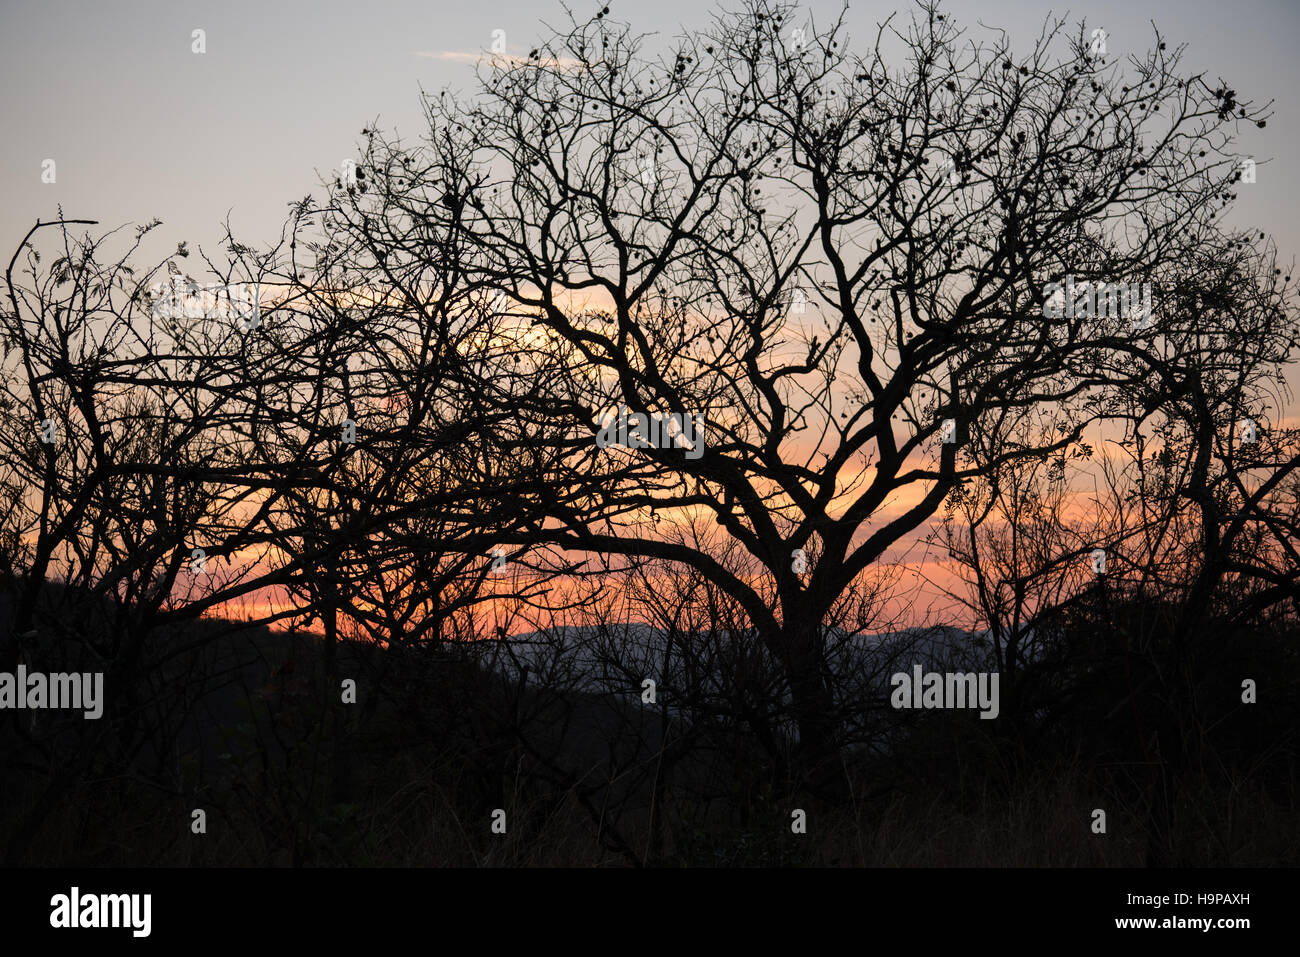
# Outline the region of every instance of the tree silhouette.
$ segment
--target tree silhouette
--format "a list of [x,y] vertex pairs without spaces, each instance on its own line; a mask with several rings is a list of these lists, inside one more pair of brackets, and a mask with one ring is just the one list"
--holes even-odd
[[[471,282],[503,293],[553,349],[554,370],[528,395],[510,390],[507,365],[492,373],[490,390],[536,420],[535,447],[564,451],[561,487],[587,492],[550,506],[551,523],[531,539],[571,550],[651,557],[690,566],[741,604],[755,633],[786,672],[807,779],[835,788],[836,736],[823,624],[827,611],[935,513],[954,489],[1014,464],[1075,449],[1088,428],[1128,419],[1133,394],[1157,410],[1188,389],[1169,352],[1198,337],[1201,316],[1177,300],[1206,262],[1253,260],[1258,243],[1219,224],[1240,174],[1230,135],[1239,122],[1263,123],[1265,113],[1222,85],[1180,71],[1180,55],[1155,36],[1152,51],[1122,67],[1055,21],[1028,53],[1014,58],[1005,37],[974,38],[928,3],[904,25],[882,24],[873,49],[852,53],[840,20],[825,29],[797,22],[794,7],[757,1],[656,58],[629,28],[600,17],[555,33],[524,62],[491,62],[471,98],[427,97],[428,141],[412,148],[371,134],[366,145],[367,182],[350,214],[387,267],[420,258],[412,236],[446,236]],[[619,406],[634,414],[704,416],[706,441],[698,459],[680,447],[596,449],[593,422]],[[1280,284],[1251,285],[1249,295],[1270,298],[1250,341],[1275,361],[1290,332]],[[690,528],[716,524],[761,568],[761,585],[692,543]],[[1133,284],[1130,307],[1052,309],[1055,289]],[[1217,357],[1241,365],[1243,330],[1223,329]]]

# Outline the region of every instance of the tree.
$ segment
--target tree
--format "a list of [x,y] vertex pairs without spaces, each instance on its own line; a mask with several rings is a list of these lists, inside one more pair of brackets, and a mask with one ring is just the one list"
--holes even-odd
[[7,849],[15,857],[69,788],[99,763],[151,759],[170,783],[182,775],[176,736],[198,697],[228,676],[224,673],[174,674],[175,665],[218,643],[211,628],[184,629],[205,612],[234,616],[241,600],[259,601],[241,625],[324,622],[330,699],[339,697],[334,655],[339,619],[379,644],[425,643],[487,602],[537,593],[554,572],[536,561],[531,573],[489,582],[492,549],[502,532],[541,522],[526,493],[537,483],[528,458],[507,456],[507,429],[482,413],[466,386],[493,341],[491,313],[475,306],[436,257],[388,284],[337,267],[340,253],[322,247],[300,258],[295,238],[304,207],[289,222],[295,236],[260,254],[228,237],[225,263],[205,257],[206,283],[182,270],[188,247],[147,268],[138,261],[156,222],[134,229],[121,249],[122,229],[77,235],[85,220],[38,222],[25,237],[6,269],[6,301],[0,311],[0,407],[7,423],[0,445],[0,484],[10,504],[3,517],[7,629],[0,651],[0,669],[11,671],[18,662],[95,664],[114,690],[102,725],[93,723],[77,752],[55,749],[59,727],[31,734],[14,711],[5,716],[20,740],[56,770]]
[[[741,605],[756,636],[780,663],[794,703],[805,779],[830,795],[841,790],[824,618],[961,485],[1077,446],[1088,428],[1128,418],[1131,394],[1157,409],[1187,390],[1187,381],[1169,373],[1167,350],[1192,336],[1198,316],[1173,305],[1193,270],[1217,258],[1248,257],[1257,243],[1220,225],[1239,173],[1231,133],[1240,122],[1264,123],[1267,114],[1221,83],[1180,71],[1180,55],[1155,34],[1151,52],[1122,66],[1055,20],[1026,54],[1014,56],[1004,35],[973,37],[927,2],[901,27],[887,20],[866,52],[851,53],[841,19],[824,28],[796,21],[795,7],[757,0],[655,57],[640,36],[602,16],[555,32],[522,61],[492,60],[468,101],[444,93],[426,98],[429,139],[414,148],[368,133],[365,188],[347,220],[376,251],[378,273],[420,260],[417,237],[439,236],[473,287],[504,292],[520,325],[516,341],[547,343],[549,373],[524,393],[501,361],[484,380],[488,401],[514,410],[554,469],[548,524],[515,538],[519,544],[654,558],[691,567]],[[643,416],[703,416],[703,452],[671,440],[650,448],[593,448],[593,436],[610,407]],[[706,526],[717,525],[758,567],[741,575],[696,543]],[[1291,314],[1276,308],[1263,316],[1270,342]],[[1090,295],[1063,305],[1060,290]]]

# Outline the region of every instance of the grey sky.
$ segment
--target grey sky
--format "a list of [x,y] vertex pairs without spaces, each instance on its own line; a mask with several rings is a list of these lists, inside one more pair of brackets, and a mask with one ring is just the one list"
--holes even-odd
[[[419,86],[434,92],[448,84],[468,90],[475,80],[471,61],[416,55],[443,52],[486,51],[495,29],[505,30],[509,53],[527,53],[543,19],[559,24],[564,10],[555,0],[479,4],[421,0],[151,2],[115,0],[4,2],[0,9],[0,71],[6,92],[0,167],[4,185],[0,232],[5,261],[36,217],[53,218],[60,202],[67,214],[114,225],[160,217],[166,243],[213,244],[228,210],[240,239],[256,246],[277,236],[289,203],[317,187],[316,170],[332,170],[355,151],[361,129],[374,120],[412,140],[420,134]],[[1069,7],[1028,0],[959,0],[945,6],[965,26],[1004,26],[1024,49],[1050,11],[1106,29],[1111,54],[1146,51],[1154,19],[1172,45],[1189,43],[1189,65],[1229,81],[1243,99],[1277,99],[1276,114],[1265,131],[1250,130],[1241,149],[1274,161],[1260,168],[1258,184],[1245,187],[1234,219],[1273,233],[1288,260],[1300,249],[1294,159],[1299,147],[1297,90],[1300,71],[1292,48],[1300,31],[1300,3],[1289,0],[1101,0]],[[611,0],[611,16],[665,37],[706,25],[711,7],[696,0],[664,0],[651,4]],[[863,44],[872,39],[872,25],[895,9],[893,4],[855,0],[850,5],[851,35]],[[802,5],[820,20],[839,11],[839,0],[817,0]],[[41,163],[49,157],[57,162],[57,184],[41,183]],[[191,31],[206,30],[206,54],[191,53]],[[601,5],[574,0],[574,13],[585,17]]]

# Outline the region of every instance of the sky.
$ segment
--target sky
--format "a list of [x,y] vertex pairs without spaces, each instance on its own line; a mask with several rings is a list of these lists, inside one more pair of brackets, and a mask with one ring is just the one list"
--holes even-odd
[[[61,203],[66,215],[117,225],[161,218],[164,243],[216,244],[227,214],[239,239],[256,247],[277,238],[290,202],[314,191],[358,146],[361,130],[373,122],[415,140],[421,131],[419,89],[474,88],[474,56],[489,49],[495,30],[504,30],[508,53],[526,54],[545,22],[559,24],[566,18],[559,0],[499,0],[490,4],[418,0],[223,0],[219,2],[119,0],[0,0],[0,75],[6,91],[0,152],[0,246],[8,257],[37,218],[54,218]],[[1300,3],[1290,0],[1099,0],[1072,6],[1025,0],[960,0],[943,6],[960,24],[1005,28],[1021,49],[1033,39],[1049,12],[1105,29],[1112,54],[1147,50],[1155,21],[1171,44],[1188,43],[1189,63],[1229,82],[1242,99],[1277,100],[1275,117],[1264,131],[1252,131],[1243,148],[1269,162],[1252,188],[1243,187],[1236,218],[1275,235],[1288,261],[1300,246],[1300,189],[1292,166],[1300,146],[1300,62],[1292,49],[1300,30]],[[715,6],[688,0],[661,0],[652,4],[610,0],[611,17],[667,39],[706,26]],[[875,23],[898,7],[892,2],[853,0],[849,6],[850,35],[866,44]],[[800,6],[817,21],[829,20],[841,9],[838,0],[817,0]],[[586,17],[605,3],[572,0],[574,16]],[[42,183],[43,161],[55,159],[56,182]],[[193,53],[193,30],[205,31],[206,53]]]
[[[506,0],[478,4],[440,0],[219,0],[85,0],[0,0],[0,74],[5,90],[0,151],[0,243],[5,263],[31,225],[58,215],[99,220],[105,227],[161,219],[160,255],[182,240],[215,252],[227,215],[239,240],[255,247],[276,241],[291,203],[313,192],[358,150],[362,129],[374,124],[414,141],[422,132],[420,92],[476,86],[474,62],[504,30],[507,53],[526,55],[547,22],[558,25],[567,19],[559,0]],[[1300,251],[1300,192],[1294,167],[1300,146],[1300,61],[1292,49],[1300,31],[1300,1],[1288,0],[1096,0],[1071,6],[1031,0],[956,0],[941,8],[978,35],[992,37],[983,27],[1007,29],[1016,50],[1027,50],[1050,13],[1106,30],[1111,55],[1142,54],[1153,44],[1153,20],[1170,46],[1188,44],[1186,66],[1224,80],[1244,100],[1277,100],[1266,130],[1243,129],[1240,149],[1260,161],[1257,183],[1243,186],[1230,222],[1273,234],[1286,264]],[[664,40],[705,27],[719,6],[691,0],[660,0],[652,4],[609,0],[610,16]],[[852,0],[847,18],[849,35],[865,47],[874,37],[876,23],[899,7],[895,2]],[[840,13],[840,0],[801,3],[800,11],[823,23]],[[572,0],[573,15],[583,19],[607,3]],[[55,162],[55,182],[42,182],[47,159]],[[194,52],[196,30],[203,30],[204,53]]]

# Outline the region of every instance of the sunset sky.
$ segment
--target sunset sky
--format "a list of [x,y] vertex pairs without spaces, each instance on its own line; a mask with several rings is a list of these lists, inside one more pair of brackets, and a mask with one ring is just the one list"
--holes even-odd
[[[356,149],[362,129],[374,123],[413,142],[422,132],[419,93],[450,86],[469,91],[475,86],[474,59],[489,48],[495,30],[504,30],[508,54],[527,54],[544,20],[559,26],[565,14],[557,2],[505,0],[491,4],[374,0],[359,2],[79,2],[53,1],[0,7],[0,72],[9,94],[0,159],[4,201],[0,205],[0,241],[7,259],[32,223],[64,214],[113,226],[160,218],[159,255],[181,241],[214,249],[227,214],[242,241],[257,246],[277,239],[290,202],[315,191]],[[944,7],[975,36],[994,38],[990,28],[1006,27],[1017,49],[1027,49],[1050,11],[1106,30],[1111,54],[1142,53],[1153,43],[1152,20],[1171,46],[1189,44],[1186,66],[1225,80],[1244,99],[1277,99],[1267,130],[1243,129],[1240,149],[1259,161],[1258,183],[1244,186],[1231,222],[1249,223],[1274,236],[1286,262],[1300,246],[1300,192],[1292,166],[1300,146],[1300,65],[1292,49],[1300,30],[1300,5],[1291,0],[1101,0],[1072,7],[1025,0],[959,0]],[[710,7],[682,0],[646,4],[612,1],[610,16],[667,39],[707,24]],[[895,3],[852,2],[848,18],[850,35],[865,49],[878,21],[895,10]],[[833,19],[842,5],[821,0],[800,5],[820,23]],[[41,183],[42,162],[57,162],[57,183]],[[205,30],[206,53],[192,53],[192,31]],[[582,18],[604,4],[577,2],[573,13]]]

